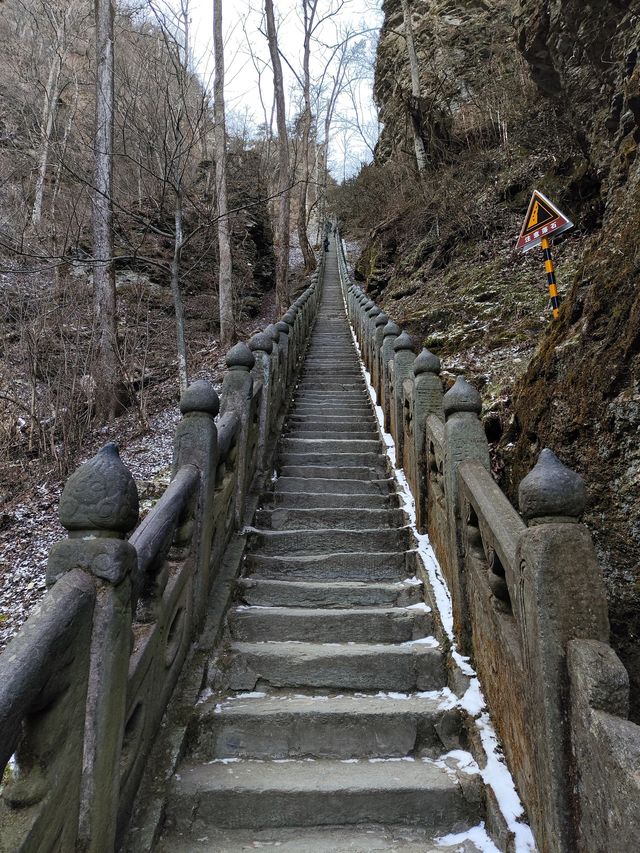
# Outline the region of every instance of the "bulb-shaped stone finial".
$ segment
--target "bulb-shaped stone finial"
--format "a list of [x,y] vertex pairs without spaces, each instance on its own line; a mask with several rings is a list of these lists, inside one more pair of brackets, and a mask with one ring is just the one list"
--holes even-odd
[[440,359],[424,347],[415,360],[413,368],[415,377],[425,373],[440,374],[441,364]]
[[410,335],[404,330],[397,338],[393,345],[394,352],[409,351],[414,351],[414,343]]
[[277,343],[279,340],[279,332],[274,324],[270,324],[265,328],[264,333],[269,334],[273,341]]
[[519,504],[522,515],[528,521],[541,518],[552,517],[579,518],[584,511],[586,504],[586,491],[584,481],[578,474],[562,464],[555,454],[549,449],[543,449],[534,468],[522,481],[519,488]]
[[273,346],[273,337],[265,331],[254,334],[248,341],[248,346],[251,351],[262,351],[270,354]]
[[239,342],[227,352],[225,359],[226,364],[229,369],[244,370],[251,370],[255,364],[255,357],[245,342]]
[[389,322],[389,318],[387,314],[381,311],[376,317],[374,322],[375,327],[384,327]]
[[444,395],[443,401],[445,417],[448,417],[453,414],[467,412],[474,413],[480,415],[482,408],[482,401],[479,392],[462,376],[458,376],[452,388]]
[[202,412],[207,413],[214,417],[218,414],[219,408],[219,400],[218,395],[212,384],[205,380],[197,380],[190,385],[181,396],[180,401],[180,410],[183,414],[187,414],[191,412]]
[[396,336],[400,335],[401,331],[400,327],[394,322],[390,320],[385,326],[383,330],[383,337]]
[[88,530],[109,531],[122,536],[131,531],[137,522],[139,513],[138,493],[131,473],[120,460],[118,444],[112,442],[107,444],[93,457],[77,469],[67,481],[60,500],[59,517],[62,524],[69,531]]

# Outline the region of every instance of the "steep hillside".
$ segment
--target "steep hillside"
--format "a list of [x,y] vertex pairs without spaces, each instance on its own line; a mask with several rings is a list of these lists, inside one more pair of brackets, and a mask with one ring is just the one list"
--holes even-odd
[[[514,1],[448,0],[413,5],[412,24],[420,63],[421,99],[412,100],[400,0],[387,0],[376,69],[376,95],[384,127],[374,165],[366,168],[341,196],[341,212],[354,234],[366,240],[357,270],[371,292],[416,338],[442,356],[449,375],[465,371],[484,393],[486,433],[493,444],[495,472],[512,495],[542,446],[550,446],[588,481],[591,497],[587,520],[595,534],[609,592],[613,642],[631,672],[638,716],[640,691],[640,617],[638,547],[640,543],[639,356],[640,309],[638,291],[640,168],[636,162],[640,112],[640,70],[637,66],[640,2]],[[546,280],[539,251],[517,257],[513,247],[533,187],[545,192],[571,215],[578,227],[555,247],[562,305],[560,320],[553,323],[547,304]],[[414,164],[410,110],[417,110],[430,161],[426,174],[419,181]]]

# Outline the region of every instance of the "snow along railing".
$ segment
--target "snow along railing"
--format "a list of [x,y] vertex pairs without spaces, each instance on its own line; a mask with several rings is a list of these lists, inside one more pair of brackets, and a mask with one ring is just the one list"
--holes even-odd
[[127,539],[138,520],[138,496],[132,476],[119,459],[117,444],[108,444],[69,478],[60,501],[60,518],[70,535],[51,548],[47,572],[49,591],[0,658],[0,768],[3,772],[0,801],[0,852],[78,850],[111,853],[122,840],[149,753],[159,733],[162,718],[194,641],[204,624],[209,594],[231,536],[243,527],[249,496],[271,472],[270,457],[315,318],[322,288],[323,257],[306,290],[277,323],[229,351],[220,400],[209,382],[195,381],[180,399],[182,417],[175,436],[172,480],[161,499]]
[[629,679],[622,664],[608,644],[609,628],[604,584],[589,531],[579,520],[587,501],[582,478],[562,465],[550,450],[543,450],[533,471],[520,483],[520,516],[491,477],[489,449],[481,419],[481,397],[461,376],[445,395],[441,381],[439,359],[425,349],[416,357],[412,340],[349,277],[343,246],[338,254],[341,280],[351,323],[384,416],[385,428],[395,440],[398,467],[402,467],[415,499],[418,530],[428,534],[447,581],[452,598],[454,625],[460,650],[472,658],[540,850],[556,853],[635,850],[640,836],[640,727],[628,721]]

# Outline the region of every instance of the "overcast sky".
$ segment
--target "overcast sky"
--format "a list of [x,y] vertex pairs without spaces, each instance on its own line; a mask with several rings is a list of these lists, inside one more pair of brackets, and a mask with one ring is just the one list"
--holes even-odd
[[[377,139],[377,120],[372,100],[373,60],[377,33],[382,21],[381,0],[346,0],[334,17],[326,21],[318,31],[318,41],[312,49],[312,76],[319,77],[326,63],[327,47],[341,41],[347,31],[358,34],[351,38],[350,44],[358,45],[359,59],[357,72],[353,70],[354,83],[341,96],[335,113],[330,150],[330,167],[337,181],[356,173],[362,162],[371,160],[371,148]],[[271,116],[273,79],[270,67],[267,42],[260,29],[263,24],[261,0],[223,0],[223,26],[225,37],[226,85],[225,94],[231,131],[247,123],[255,129]],[[300,0],[274,0],[279,29],[279,46],[286,60],[283,64],[290,119],[297,113],[299,92],[293,72],[287,67],[287,61],[297,73],[302,67],[302,26],[300,12]],[[212,0],[190,0],[191,42],[194,61],[205,79],[211,77],[213,67],[211,45],[212,21]],[[319,13],[323,18],[330,9],[339,7],[342,0],[319,0]]]

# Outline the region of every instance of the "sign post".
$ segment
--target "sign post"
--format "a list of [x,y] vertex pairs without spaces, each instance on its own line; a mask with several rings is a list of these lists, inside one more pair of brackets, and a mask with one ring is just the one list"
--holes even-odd
[[574,227],[573,223],[545,196],[535,189],[520,234],[516,248],[525,253],[540,245],[543,250],[548,281],[550,298],[554,319],[557,319],[559,312],[559,301],[553,259],[551,251],[551,238],[560,234]]

